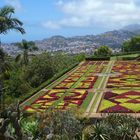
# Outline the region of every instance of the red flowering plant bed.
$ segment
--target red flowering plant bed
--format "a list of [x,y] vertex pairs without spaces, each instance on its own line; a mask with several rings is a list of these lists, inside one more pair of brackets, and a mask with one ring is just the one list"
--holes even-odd
[[85,62],[81,64],[81,66],[85,66],[92,65],[96,64],[97,61],[85,61]]
[[81,66],[85,66],[89,65],[89,62],[91,61],[85,61],[84,64],[83,62]]
[[86,90],[72,90],[71,92],[67,94],[64,98],[64,100],[84,100],[86,97],[88,93]]
[[108,65],[108,61],[103,61],[104,66],[105,65]]
[[101,67],[96,67],[92,69],[89,70],[89,73],[101,73],[104,67],[103,66]]
[[62,95],[66,93],[66,91],[64,90],[50,90],[48,91],[44,94],[45,95],[39,97],[38,99],[31,103],[31,105],[26,106],[24,109],[24,111],[31,113],[38,112],[42,112],[46,110],[51,106],[57,101],[61,98]]
[[73,101],[69,100],[66,100],[62,101],[54,108],[58,109],[58,108],[63,110],[67,110],[73,108],[73,109],[76,108],[80,107],[80,105],[81,105],[83,101],[81,100],[77,100]]
[[74,72],[76,73],[73,73],[69,76],[74,77],[80,77],[85,73],[80,73]]
[[80,107],[83,102],[85,99],[88,93],[86,90],[73,90],[65,96],[63,100],[64,101],[62,101],[55,107],[57,108],[66,109],[70,109],[76,107],[74,108]]
[[140,74],[139,68],[140,70],[140,64],[138,62],[134,61],[133,62],[129,61],[128,62],[126,61],[127,62],[121,61],[120,62],[116,62],[112,70],[114,72],[119,72],[125,74],[131,74],[129,75],[136,74]]
[[140,91],[135,91],[135,90],[133,91],[129,90],[131,91],[121,90],[115,90],[111,92],[106,92],[100,106],[99,111],[103,113],[139,113],[140,111]]
[[70,89],[73,84],[75,84],[75,82],[73,81],[65,82],[67,81],[63,81],[59,83],[54,87],[52,88],[55,89]]
[[88,69],[88,68],[90,65],[86,66],[82,66],[78,68],[75,72],[78,73],[85,73]]
[[86,90],[73,90],[68,93],[67,92],[69,91],[61,90],[49,90],[49,91],[44,94],[44,95],[39,97],[38,99],[31,103],[32,104],[27,106],[24,108],[24,112],[25,111],[29,113],[42,112],[44,112],[55,104],[57,100],[58,101],[65,93],[66,95],[61,102],[58,102],[57,106],[54,106],[54,108],[68,109],[74,107],[79,107],[82,103],[83,101],[86,97],[88,93]]
[[119,88],[117,87],[122,88],[139,88],[140,86],[140,67],[139,63],[134,61],[135,62],[131,61],[126,62],[124,61],[119,61],[121,62],[116,62],[114,66],[113,67],[112,72],[120,73],[120,75],[111,76],[108,81],[107,86],[107,88]]
[[82,81],[84,82],[88,81],[89,82],[95,82],[96,81],[98,77],[96,76],[87,76],[89,77],[85,77]]
[[90,77],[86,77],[75,86],[76,89],[89,89],[93,88],[94,85],[97,80],[98,77],[96,76],[92,76]]
[[75,89],[89,89],[93,88],[93,87],[95,83],[95,81],[82,81],[78,83],[75,87]]
[[75,77],[72,77],[71,76],[67,77],[67,78],[62,81],[64,82],[76,82],[80,77],[79,76]]

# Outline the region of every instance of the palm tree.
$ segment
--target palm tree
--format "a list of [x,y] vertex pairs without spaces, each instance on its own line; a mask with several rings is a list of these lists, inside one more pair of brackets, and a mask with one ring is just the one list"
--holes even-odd
[[17,18],[13,18],[12,15],[13,14],[15,13],[15,9],[13,7],[9,6],[4,6],[4,7],[0,9],[0,34],[6,34],[9,32],[7,31],[14,30],[18,31],[23,34],[25,33],[25,31],[22,27],[23,23],[19,20]]
[[[19,20],[16,18],[15,18],[11,16],[15,13],[15,9],[13,7],[9,6],[5,6],[1,8],[0,9],[0,35],[3,34],[4,34],[4,35],[8,33],[8,31],[13,30],[20,32],[22,34],[26,33],[25,32],[25,31],[22,27],[23,23]],[[0,54],[1,64],[5,64],[5,56],[2,50],[0,50]],[[4,87],[3,85],[3,81],[1,78],[0,83],[0,90],[1,88],[0,92],[1,98],[2,96]],[[3,67],[6,65],[1,65],[0,70],[1,74],[5,68]],[[0,48],[1,46],[1,39],[0,41]],[[0,102],[1,104],[1,99]]]
[[25,40],[21,40],[23,41],[20,43],[16,43],[16,47],[17,45],[22,51],[23,49],[23,54],[19,54],[16,58],[15,61],[20,63],[22,65],[20,66],[24,66],[28,65],[29,59],[29,52],[35,51],[39,50],[38,49],[34,42],[30,41],[29,42]]

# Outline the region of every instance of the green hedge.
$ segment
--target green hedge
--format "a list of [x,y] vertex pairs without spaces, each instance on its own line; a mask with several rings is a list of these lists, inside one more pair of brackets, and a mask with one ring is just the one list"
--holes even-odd
[[122,60],[135,60],[140,57],[140,55],[136,56],[138,57],[122,57]]
[[135,60],[137,58],[133,57],[123,57],[122,60]]
[[50,79],[43,83],[38,87],[34,89],[33,89],[27,94],[21,97],[20,98],[20,105],[22,103],[35,94],[50,84],[65,74],[69,71],[71,70],[79,64],[80,63],[77,63],[73,65],[68,68],[63,70],[63,71],[57,74]]
[[110,57],[109,56],[103,57],[97,57],[93,56],[91,57],[87,57],[86,60],[91,60],[96,61],[96,60],[100,61],[105,60],[110,60]]
[[132,52],[125,52],[115,53],[110,56],[116,56],[127,55],[136,54],[140,54],[140,51],[136,51]]

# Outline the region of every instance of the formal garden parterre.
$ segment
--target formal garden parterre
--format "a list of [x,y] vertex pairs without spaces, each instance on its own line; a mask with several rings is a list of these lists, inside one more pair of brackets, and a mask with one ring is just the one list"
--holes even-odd
[[104,100],[103,98],[100,108],[100,112],[105,113],[140,113],[140,89],[139,91],[135,90],[113,90],[111,91],[105,92],[104,96]]
[[104,113],[140,113],[140,63],[137,61],[119,61],[115,63],[112,69],[112,73],[116,73],[116,75],[110,76],[106,87],[110,90],[106,92],[104,92],[102,101],[98,110],[99,112]]
[[[44,112],[51,109],[51,108],[56,109],[66,110],[73,109],[78,109],[91,110],[87,113],[96,113],[100,114],[107,113],[140,113],[140,63],[137,61],[117,61],[111,64],[109,61],[85,61],[80,64],[74,69],[70,72],[67,73],[59,80],[51,84],[51,88],[45,87],[42,94],[37,98],[33,100],[28,104],[24,106],[24,111],[31,113],[40,112]],[[98,76],[102,74],[104,76]]]
[[24,107],[24,110],[29,113],[40,112],[44,112],[52,108],[59,109],[64,109],[62,110],[68,109],[79,108],[86,102],[87,98],[94,96],[94,92],[91,90],[94,90],[94,86],[98,78],[99,77],[95,74],[102,72],[103,69],[107,67],[108,62],[104,61],[99,62],[97,61],[86,61],[82,63],[79,66],[71,72],[66,74],[65,78],[60,79],[58,82],[54,82],[51,89],[45,88],[47,90],[46,92],[44,91],[42,95],[41,95],[35,100],[34,100],[29,104]]

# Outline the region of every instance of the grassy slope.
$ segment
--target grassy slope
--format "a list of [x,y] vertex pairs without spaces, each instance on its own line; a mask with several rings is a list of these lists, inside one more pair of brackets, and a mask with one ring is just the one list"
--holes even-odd
[[115,56],[111,57],[110,61],[111,60],[121,60],[121,59],[126,57],[135,58],[139,56],[139,54],[131,54],[127,55]]

